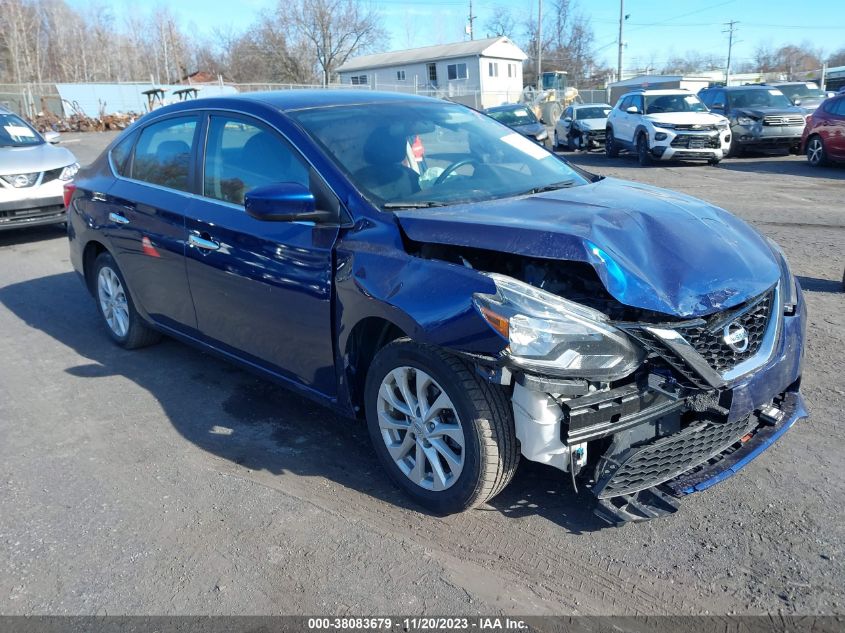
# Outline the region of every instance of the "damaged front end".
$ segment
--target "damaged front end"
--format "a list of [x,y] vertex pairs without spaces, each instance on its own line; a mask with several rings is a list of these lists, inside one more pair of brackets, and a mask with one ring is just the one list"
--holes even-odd
[[[567,472],[575,490],[588,489],[597,499],[596,514],[610,524],[647,520],[675,512],[679,497],[705,488],[734,474],[807,413],[799,392],[805,323],[801,293],[780,252],[781,278],[767,290],[727,309],[690,319],[624,306],[607,293],[591,268],[577,263],[494,257],[465,249],[459,259],[467,266],[500,271],[484,273],[495,282],[496,294],[475,294],[474,303],[481,316],[508,342],[493,373],[501,383],[511,386],[515,428],[523,456]],[[422,247],[422,254],[442,258],[455,251],[445,247]]]

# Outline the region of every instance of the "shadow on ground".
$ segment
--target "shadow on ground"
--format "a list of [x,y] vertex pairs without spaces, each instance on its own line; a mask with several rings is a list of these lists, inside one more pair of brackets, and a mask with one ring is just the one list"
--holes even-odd
[[[91,385],[79,387],[78,398],[95,397],[97,378],[117,375],[129,379],[156,398],[169,422],[183,437],[204,450],[255,471],[265,471],[281,477],[290,472],[303,477],[323,477],[393,505],[424,513],[388,481],[372,451],[365,425],[344,418],[285,389],[181,343],[168,339],[153,347],[129,352],[112,344],[100,322],[93,302],[74,273],[64,273],[23,282],[0,289],[0,302],[31,327],[42,331],[89,361],[63,370],[73,376],[90,379]],[[606,526],[592,514],[593,498],[586,490],[576,497],[566,476],[553,468],[524,462],[511,485],[483,511],[496,511],[512,518],[538,514],[575,533],[594,531]]]
[[67,231],[64,223],[39,227],[7,229],[0,231],[0,247],[4,247],[29,244],[52,239],[66,235]]
[[843,273],[843,280],[833,280],[817,278],[813,277],[797,276],[799,283],[804,291],[830,293],[840,293],[845,292],[845,273]]

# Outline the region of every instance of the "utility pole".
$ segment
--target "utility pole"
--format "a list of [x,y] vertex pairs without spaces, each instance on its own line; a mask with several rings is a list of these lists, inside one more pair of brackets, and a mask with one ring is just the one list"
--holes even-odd
[[474,40],[474,21],[476,18],[473,13],[473,9],[472,0],[469,0],[469,14],[468,19],[470,40]]
[[734,41],[734,34],[736,30],[736,26],[739,22],[732,20],[725,24],[728,28],[721,32],[729,34],[729,43],[726,67],[725,76],[725,86],[728,86],[731,72],[731,66],[732,48]]
[[538,0],[538,14],[537,37],[537,85],[538,93],[543,90],[542,81],[542,4],[542,0]]
[[618,37],[618,54],[617,77],[617,81],[622,81],[623,52],[623,24],[627,16],[624,15],[624,0],[620,0],[619,28]]

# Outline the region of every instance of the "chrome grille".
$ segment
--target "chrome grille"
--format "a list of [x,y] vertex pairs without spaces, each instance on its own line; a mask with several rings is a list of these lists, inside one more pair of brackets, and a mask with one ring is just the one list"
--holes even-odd
[[806,120],[800,115],[773,115],[769,116],[765,116],[763,120],[763,125],[791,126],[804,125]]
[[[773,291],[770,291],[734,319],[726,319],[724,314],[715,315],[705,325],[685,328],[681,330],[684,337],[707,362],[715,370],[722,373],[753,356],[759,351],[771,314]],[[738,324],[744,328],[748,337],[748,347],[742,353],[733,349],[724,341],[724,327],[733,324]]]
[[[642,344],[647,351],[659,357],[675,371],[684,384],[698,388],[717,387],[753,369],[768,358],[775,343],[779,326],[777,308],[779,304],[777,286],[765,293],[735,308],[708,317],[673,325],[669,324],[654,326],[640,324],[621,327]],[[741,326],[745,330],[747,346],[743,347],[738,340],[729,343],[726,337],[737,332]]]

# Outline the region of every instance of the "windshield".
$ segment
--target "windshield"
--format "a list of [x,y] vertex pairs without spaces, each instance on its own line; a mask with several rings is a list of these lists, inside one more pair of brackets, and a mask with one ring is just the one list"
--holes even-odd
[[524,107],[505,110],[491,111],[487,112],[488,115],[499,122],[509,126],[518,125],[524,125],[536,123],[537,119],[531,111]]
[[781,85],[777,88],[790,99],[794,102],[797,98],[803,100],[810,99],[822,99],[826,98],[826,93],[821,89],[809,87],[803,83],[796,84]]
[[778,89],[771,88],[769,89],[753,89],[730,92],[729,97],[732,108],[779,107],[792,107],[792,104],[786,96]]
[[578,120],[607,118],[611,112],[611,108],[606,106],[579,108],[574,110],[574,118]]
[[24,121],[16,115],[12,114],[4,114],[0,113],[0,147],[18,147],[36,145],[43,143],[43,139]]
[[469,108],[451,103],[413,103],[367,104],[307,109],[290,113],[321,146],[329,157],[342,169],[357,188],[375,204],[384,209],[430,207],[511,197],[549,189],[586,184],[587,180],[553,154],[514,131]]
[[708,112],[706,107],[697,96],[691,94],[681,93],[676,94],[647,96],[645,98],[646,114],[664,113],[673,112]]

